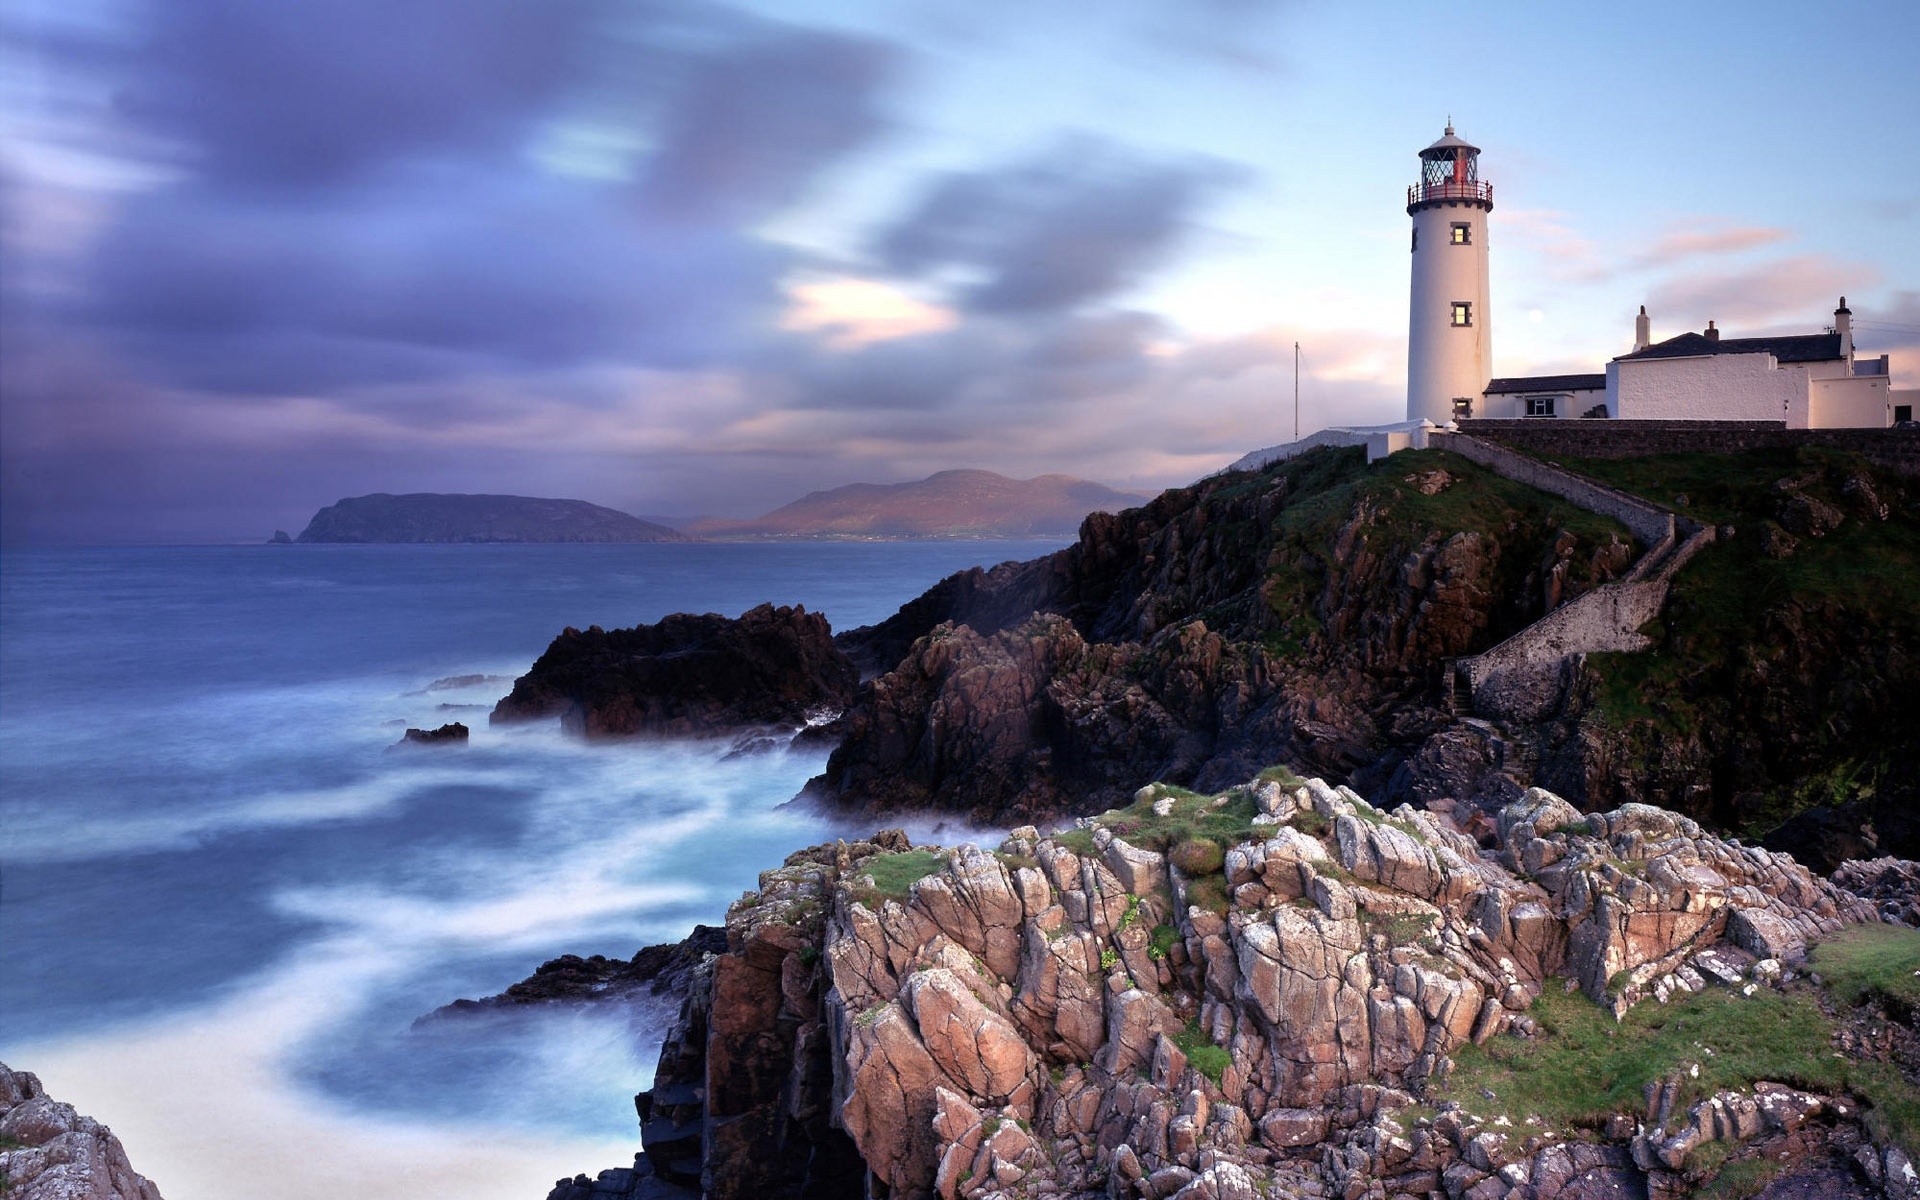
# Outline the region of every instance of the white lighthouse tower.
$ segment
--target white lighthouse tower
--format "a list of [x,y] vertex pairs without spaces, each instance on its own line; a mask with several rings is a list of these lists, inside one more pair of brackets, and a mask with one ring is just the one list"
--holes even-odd
[[1440,424],[1474,414],[1488,383],[1492,366],[1488,272],[1488,217],[1493,206],[1491,185],[1478,176],[1478,149],[1456,136],[1450,123],[1443,137],[1420,152],[1421,180],[1409,188],[1407,209],[1413,225],[1407,416]]

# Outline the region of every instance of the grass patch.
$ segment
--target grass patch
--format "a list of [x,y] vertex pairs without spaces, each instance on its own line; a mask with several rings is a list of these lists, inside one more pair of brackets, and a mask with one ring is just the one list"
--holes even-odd
[[1813,966],[1840,1000],[1852,1006],[1871,999],[1883,1000],[1905,1017],[1920,1011],[1920,931],[1902,926],[1877,924],[1851,927],[1817,944],[1812,951]]
[[1385,935],[1389,945],[1398,946],[1412,945],[1426,941],[1432,934],[1434,925],[1438,918],[1433,914],[1402,913],[1389,915],[1374,916],[1369,914],[1364,918],[1370,931]]
[[854,872],[857,892],[867,893],[863,898],[903,900],[909,895],[914,884],[945,864],[945,856],[928,850],[916,849],[873,855],[859,863]]
[[995,855],[1010,873],[1025,869],[1039,869],[1039,863],[1033,856],[1003,851],[996,851]]
[[1726,1161],[1737,1147],[1732,1143],[1717,1140],[1699,1147],[1689,1154],[1686,1164],[1689,1170],[1710,1177],[1691,1193],[1699,1200],[1747,1200],[1763,1191],[1769,1183],[1786,1169],[1787,1163],[1756,1157],[1742,1159],[1726,1166]]
[[[1257,813],[1257,804],[1248,790],[1238,788],[1219,796],[1209,796],[1159,783],[1147,797],[1093,818],[1094,823],[1138,847],[1167,852],[1187,842],[1209,842],[1223,851],[1256,836],[1252,820]],[[1092,833],[1087,828],[1054,835],[1054,840],[1077,853],[1092,853]],[[1169,798],[1173,801],[1170,812],[1162,817],[1153,811],[1154,802]],[[1088,847],[1084,852],[1076,848],[1079,843]]]
[[[1850,1065],[1832,1053],[1830,1024],[1811,997],[1760,990],[1750,997],[1713,988],[1663,1004],[1637,1004],[1621,1022],[1579,993],[1566,994],[1553,980],[1530,1011],[1543,1033],[1531,1041],[1509,1033],[1455,1052],[1455,1069],[1440,1092],[1482,1115],[1505,1115],[1517,1124],[1531,1114],[1557,1128],[1598,1127],[1613,1112],[1638,1112],[1644,1104],[1643,1087],[1696,1062],[1700,1074],[1683,1078],[1681,1109],[1720,1088],[1745,1088],[1765,1079],[1829,1093],[1846,1088]],[[1482,1090],[1492,1092],[1496,1099],[1485,1102]]]
[[1149,957],[1158,960],[1165,959],[1170,953],[1173,947],[1180,939],[1178,930],[1173,924],[1160,924],[1153,929],[1148,948]]
[[1095,849],[1091,830],[1085,828],[1075,827],[1058,831],[1047,836],[1057,845],[1083,858],[1093,856]]
[[1187,890],[1187,898],[1189,906],[1212,912],[1223,917],[1231,911],[1231,903],[1223,876],[1215,875],[1201,878],[1190,883]]
[[1182,1030],[1174,1036],[1173,1041],[1186,1055],[1190,1065],[1219,1087],[1225,1068],[1232,1062],[1230,1052],[1210,1040],[1196,1017]]
[[1217,842],[1201,839],[1187,839],[1176,844],[1169,853],[1170,862],[1189,877],[1209,875],[1220,872],[1224,865],[1224,849]]
[[1256,776],[1256,783],[1276,783],[1288,790],[1300,787],[1306,780],[1284,765],[1275,765],[1262,769]]

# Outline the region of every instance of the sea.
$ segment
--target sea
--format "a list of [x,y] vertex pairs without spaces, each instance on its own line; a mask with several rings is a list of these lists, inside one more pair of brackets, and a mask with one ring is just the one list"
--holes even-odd
[[[823,750],[735,755],[729,741],[581,743],[552,724],[490,729],[487,710],[564,626],[629,626],[679,611],[737,614],[762,602],[805,604],[842,629],[877,621],[951,571],[1048,553],[1062,542],[945,541],[783,544],[10,548],[0,553],[0,1062],[39,1074],[51,1094],[110,1126],[168,1200],[541,1199],[557,1178],[629,1163],[638,1143],[631,1095],[647,1085],[670,1010],[664,1003],[518,1009],[420,1021],[448,1001],[497,993],[559,953],[626,955],[721,918],[728,903],[797,847],[869,831],[787,803],[825,763]],[[395,747],[405,729],[459,720],[473,731],[466,747]],[[990,832],[919,822],[916,837],[985,841]]]

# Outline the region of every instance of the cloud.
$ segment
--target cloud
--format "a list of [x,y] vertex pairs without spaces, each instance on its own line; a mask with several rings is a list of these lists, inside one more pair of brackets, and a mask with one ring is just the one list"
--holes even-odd
[[776,248],[724,229],[663,227],[640,221],[606,188],[458,173],[425,184],[380,189],[316,208],[267,205],[198,187],[169,190],[131,205],[97,247],[84,299],[72,313],[174,382],[232,390],[302,391],[436,374],[476,356],[509,367],[598,359],[695,366],[735,353],[780,302],[776,283],[790,256]]
[[332,0],[328,3],[260,3],[243,0],[167,0],[146,9],[152,23],[140,39],[120,101],[122,112],[158,133],[176,139],[196,171],[224,180],[255,185],[307,186],[341,180],[393,158],[425,152],[498,150],[524,134],[563,92],[588,47],[594,9],[586,0],[406,0]]
[[1721,226],[1710,223],[1673,226],[1649,247],[1631,260],[1631,265],[1640,268],[1666,267],[1686,258],[1732,255],[1787,240],[1790,235],[1785,229],[1760,226]]
[[1065,140],[1034,159],[999,169],[952,173],[935,183],[906,215],[881,235],[875,250],[888,269],[911,276],[954,274],[965,307],[984,313],[1025,313],[1069,309],[1124,289],[1167,256],[1206,199],[1245,178],[1239,169],[1214,160],[1157,161],[1140,158],[1104,141],[1085,137]]
[[878,342],[950,329],[959,321],[958,314],[948,308],[926,302],[884,282],[845,276],[835,276],[788,282],[787,290],[793,304],[780,319],[781,329],[820,333],[829,350],[853,350]]
[[1845,292],[1863,293],[1879,279],[1877,270],[1816,255],[1801,255],[1773,260],[1733,271],[1675,276],[1652,288],[1646,306],[1657,327],[1703,328],[1709,318],[1734,337],[1745,333],[1741,326],[1766,326],[1780,321],[1804,332],[1826,325],[1838,297]]
[[1574,228],[1572,215],[1563,211],[1543,209],[1507,209],[1500,216],[1500,236],[1514,239],[1523,249],[1545,260],[1545,271],[1551,279],[1591,283],[1612,274],[1614,269],[1595,241]]
[[648,197],[659,210],[679,217],[738,223],[760,218],[795,200],[825,164],[833,162],[877,135],[887,124],[880,108],[880,93],[893,63],[893,52],[882,43],[810,31],[782,29],[719,52],[694,57],[687,65],[681,90],[658,130],[658,146],[648,166]]

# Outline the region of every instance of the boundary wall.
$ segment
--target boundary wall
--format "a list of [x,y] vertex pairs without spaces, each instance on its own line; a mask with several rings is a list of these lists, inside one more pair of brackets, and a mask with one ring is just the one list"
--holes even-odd
[[1906,475],[1920,475],[1920,428],[1787,429],[1783,421],[1692,421],[1540,418],[1536,419],[1469,419],[1458,422],[1459,432],[1549,457],[1625,458],[1680,453],[1732,453],[1760,449],[1790,449],[1802,446],[1824,447],[1857,454],[1880,466]]

